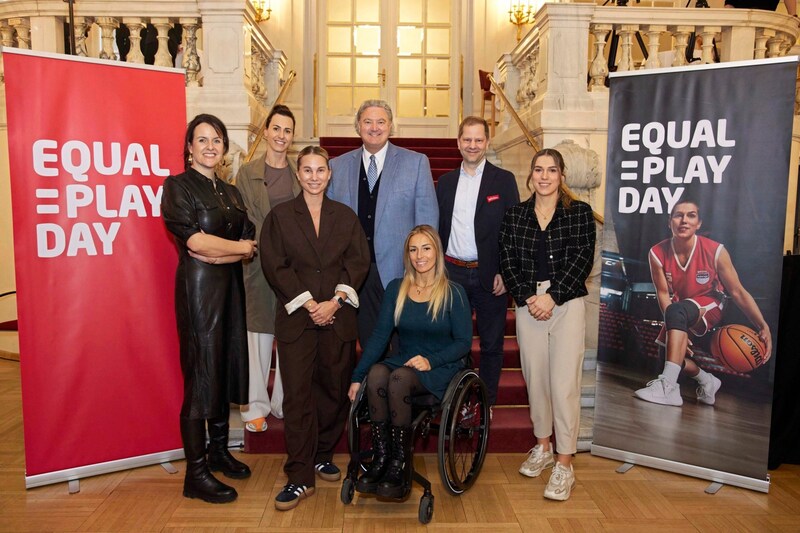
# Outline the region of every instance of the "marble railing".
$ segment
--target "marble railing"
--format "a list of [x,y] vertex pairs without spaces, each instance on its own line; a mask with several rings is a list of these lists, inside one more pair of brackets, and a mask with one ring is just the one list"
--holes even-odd
[[[618,71],[687,65],[686,50],[693,32],[703,44],[696,48],[699,63],[714,63],[714,45],[722,62],[784,56],[794,46],[800,33],[800,23],[797,18],[768,11],[729,9],[709,9],[658,7],[625,7],[559,3],[544,5],[537,14],[534,25],[513,50],[498,60],[499,81],[517,109],[522,110],[548,95],[565,102],[574,101],[589,91],[605,91],[609,67],[609,52],[615,60],[612,68]],[[619,35],[619,47],[611,53],[609,43],[614,31]],[[648,53],[646,60],[636,39],[637,31]]]

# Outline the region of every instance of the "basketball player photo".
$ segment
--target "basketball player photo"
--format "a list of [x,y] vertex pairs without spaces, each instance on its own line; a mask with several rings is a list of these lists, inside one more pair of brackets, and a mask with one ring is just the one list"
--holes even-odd
[[[683,400],[678,382],[682,373],[696,382],[696,402],[714,406],[722,382],[717,376],[699,366],[693,358],[693,345],[701,340],[720,365],[733,372],[748,372],[767,362],[772,354],[772,340],[770,329],[755,300],[742,285],[729,253],[723,244],[697,234],[702,225],[701,207],[697,200],[683,196],[674,206],[669,216],[669,226],[672,236],[659,242],[649,250],[648,259],[652,282],[655,288],[657,302],[663,316],[663,325],[655,342],[664,347],[665,359],[663,370],[659,375],[634,393],[636,398],[652,403],[673,406],[682,406]],[[731,303],[738,307],[753,328],[740,324],[720,326],[725,306]]]

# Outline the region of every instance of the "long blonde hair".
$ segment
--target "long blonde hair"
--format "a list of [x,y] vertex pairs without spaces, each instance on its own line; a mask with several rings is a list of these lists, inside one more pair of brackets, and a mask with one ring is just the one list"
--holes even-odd
[[431,242],[434,248],[436,259],[434,270],[434,281],[432,285],[431,297],[428,303],[428,311],[434,322],[450,305],[452,294],[444,262],[444,256],[441,240],[436,230],[431,225],[419,225],[411,230],[405,241],[403,262],[405,271],[399,290],[394,313],[394,324],[398,324],[411,287],[417,284],[417,271],[413,266],[409,254],[409,244],[412,237],[420,234],[426,236]]

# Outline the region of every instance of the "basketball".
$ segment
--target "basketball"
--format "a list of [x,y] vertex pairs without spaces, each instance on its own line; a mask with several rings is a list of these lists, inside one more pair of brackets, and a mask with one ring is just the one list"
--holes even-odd
[[757,332],[746,326],[737,324],[731,324],[719,328],[713,335],[711,342],[711,353],[723,366],[735,372],[747,373],[763,365],[766,354],[766,345],[759,337]]

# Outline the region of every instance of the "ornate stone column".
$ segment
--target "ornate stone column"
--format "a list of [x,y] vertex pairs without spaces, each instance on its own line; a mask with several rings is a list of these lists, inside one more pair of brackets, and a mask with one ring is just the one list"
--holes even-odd
[[171,54],[169,53],[168,44],[169,38],[168,33],[171,27],[170,22],[168,18],[152,18],[151,23],[156,28],[157,32],[158,47],[154,63],[156,66],[169,67],[174,67]]
[[122,21],[128,29],[130,33],[129,39],[130,45],[130,49],[125,60],[129,63],[140,64],[144,64],[144,57],[141,48],[141,37],[140,32],[146,26],[142,18],[134,17],[124,17]]
[[199,87],[198,75],[201,69],[201,65],[197,51],[197,38],[196,33],[199,25],[197,18],[181,18],[178,22],[182,25],[183,31],[183,38],[184,46],[182,67],[186,69],[186,83],[187,87]]
[[672,66],[675,67],[683,66],[687,65],[686,54],[686,50],[688,46],[688,42],[691,32],[695,29],[691,26],[675,26],[673,30],[672,30],[675,36],[674,56]]
[[267,108],[271,108],[277,98],[283,82],[283,76],[287,62],[287,58],[283,51],[279,50],[274,50],[272,58],[266,61],[263,80],[265,84],[265,104]]
[[76,45],[75,56],[88,57],[88,53],[86,43],[86,34],[89,27],[93,24],[94,20],[92,17],[75,17],[75,22],[73,30],[75,35],[75,47]]
[[667,31],[666,26],[660,25],[649,25],[644,27],[644,30],[648,40],[647,49],[648,47],[648,56],[644,68],[649,69],[659,68],[661,65],[658,55],[659,51],[659,42],[661,34]]
[[16,30],[17,38],[17,46],[21,49],[31,49],[30,26],[29,20],[26,18],[12,18],[7,22]]
[[595,24],[591,26],[591,31],[594,37],[594,57],[591,64],[589,72],[592,81],[590,88],[591,91],[606,91],[605,79],[608,74],[608,70],[606,58],[604,53],[605,41],[606,37],[612,29],[612,25],[608,24]]
[[118,19],[111,17],[98,17],[96,21],[101,30],[102,48],[100,54],[100,59],[114,60],[118,60],[118,56],[114,53],[114,31],[119,25]]

